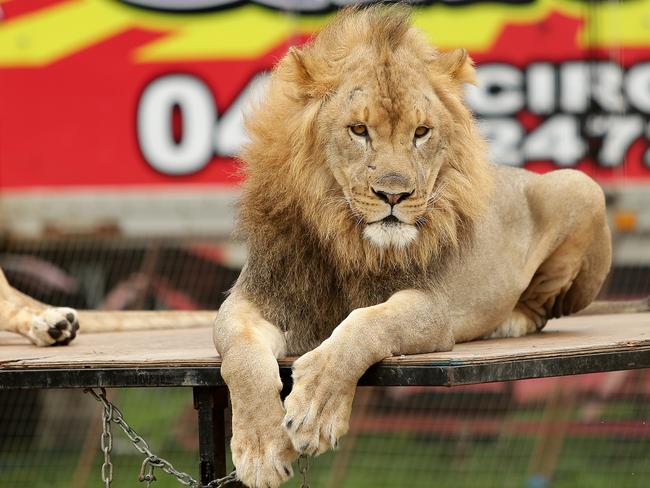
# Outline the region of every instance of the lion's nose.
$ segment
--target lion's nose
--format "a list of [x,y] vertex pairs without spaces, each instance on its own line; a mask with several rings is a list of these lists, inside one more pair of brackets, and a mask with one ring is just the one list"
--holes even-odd
[[407,198],[413,194],[413,191],[410,192],[392,193],[376,190],[372,188],[373,193],[387,203],[392,206],[396,205],[398,202],[403,200]]

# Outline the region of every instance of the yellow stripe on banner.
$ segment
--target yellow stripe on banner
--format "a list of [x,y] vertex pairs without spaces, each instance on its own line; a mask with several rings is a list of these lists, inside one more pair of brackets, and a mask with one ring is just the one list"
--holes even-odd
[[128,25],[129,17],[124,15],[123,9],[112,8],[111,3],[97,0],[87,0],[62,3],[8,21],[0,26],[0,65],[35,66],[49,64],[94,44],[123,30]]
[[[77,0],[51,6],[0,24],[0,66],[36,66],[52,63],[132,28],[161,32],[166,35],[134,50],[133,59],[138,62],[165,62],[198,59],[254,58],[263,54],[292,35],[315,33],[330,19],[331,15],[293,15],[251,4],[202,14],[183,14],[155,12],[127,6],[115,0]],[[584,48],[592,41],[595,47],[613,48],[650,45],[650,0],[630,0],[614,3],[599,3],[589,7],[574,0],[537,0],[523,5],[483,3],[461,6],[438,4],[414,8],[414,20],[417,26],[427,32],[433,43],[443,48],[465,47],[472,51],[485,51],[491,47],[506,25],[534,23],[545,19],[553,10],[575,18],[586,18],[588,11],[592,16],[576,40]]]
[[[174,22],[166,22],[166,27],[171,28],[169,35],[140,48],[136,53],[136,59],[140,61],[159,61],[185,59],[207,59],[246,58],[259,56],[296,33],[298,27],[294,16],[254,5],[250,5],[229,10],[223,10],[213,13],[175,16]],[[150,18],[150,27],[160,26],[159,19]]]
[[573,1],[553,0],[538,0],[529,4],[520,5],[487,3],[479,3],[468,6],[436,5],[430,8],[423,7],[416,10],[414,16],[415,24],[429,35],[433,44],[444,49],[448,48],[463,47],[471,51],[484,51],[489,49],[496,41],[505,26],[509,24],[528,24],[540,21],[547,17],[552,11],[560,12],[573,17],[584,17],[586,11],[583,6]]
[[[629,47],[647,47],[650,43],[650,0],[639,0],[637,1],[609,2],[599,3],[597,7],[593,9],[589,28],[594,30],[592,37],[596,42],[594,47],[606,48]],[[582,45],[589,45],[589,32],[586,28],[582,33]]]

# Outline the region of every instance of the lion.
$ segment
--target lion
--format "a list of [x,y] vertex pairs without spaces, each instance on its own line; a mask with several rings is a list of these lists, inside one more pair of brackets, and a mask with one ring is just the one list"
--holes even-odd
[[[308,45],[290,49],[274,68],[266,94],[245,120],[250,140],[242,152],[246,175],[240,207],[239,229],[248,247],[248,262],[218,313],[214,328],[214,341],[222,360],[221,373],[230,390],[233,411],[231,451],[240,481],[251,487],[276,487],[292,476],[292,463],[299,454],[316,455],[335,447],[347,430],[357,381],[372,364],[394,355],[449,351],[455,343],[490,337],[515,337],[540,331],[549,319],[576,313],[594,300],[611,266],[611,245],[603,191],[590,177],[569,168],[541,175],[488,163],[486,145],[463,99],[463,84],[476,82],[473,63],[464,49],[439,53],[410,22],[409,12],[400,6],[342,10]],[[277,360],[288,355],[301,356],[293,363],[293,389],[283,403]]]

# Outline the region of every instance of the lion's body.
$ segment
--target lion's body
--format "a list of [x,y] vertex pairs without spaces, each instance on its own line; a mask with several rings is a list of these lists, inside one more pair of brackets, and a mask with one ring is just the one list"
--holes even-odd
[[[519,336],[541,329],[548,319],[579,311],[593,301],[610,267],[611,247],[603,193],[597,184],[578,171],[566,170],[540,175],[487,163],[485,145],[462,98],[463,83],[473,81],[474,69],[464,50],[441,55],[411,26],[403,9],[345,10],[306,48],[291,51],[276,67],[266,94],[247,121],[250,142],[242,153],[247,172],[240,209],[240,232],[247,242],[249,258],[243,272],[218,314],[214,331],[215,344],[222,357],[222,374],[230,389],[233,408],[233,458],[240,478],[250,487],[277,486],[291,475],[291,463],[299,453],[316,454],[335,446],[347,428],[356,382],[371,364],[390,355],[449,350],[458,342],[490,336]],[[283,403],[279,396],[281,385],[275,360],[288,354],[303,355],[294,363],[293,390]]]
[[[310,232],[295,215],[283,225],[275,220],[270,228],[264,229],[259,255],[253,254],[238,284],[258,306],[265,318],[286,332],[288,353],[300,355],[321,343],[352,310],[382,303],[397,291],[412,288],[433,290],[447,297],[451,324],[457,343],[490,335],[501,324],[506,323],[517,306],[537,324],[529,332],[541,328],[548,319],[576,312],[589,304],[600,289],[610,265],[610,239],[605,216],[604,197],[599,187],[582,173],[566,169],[542,176],[518,169],[489,166],[495,186],[486,215],[475,225],[469,238],[460,251],[447,253],[444,260],[437,258],[423,266],[385,268],[377,272],[337,270],[318,243],[309,239]],[[534,277],[539,281],[542,273],[546,276],[542,291],[534,286],[522,297]]]
[[[600,187],[582,173],[570,170],[563,170],[540,176],[526,171],[504,167],[495,168],[495,190],[487,216],[477,225],[473,243],[444,277],[444,287],[449,297],[450,320],[456,343],[490,335],[519,336],[542,329],[548,319],[577,312],[587,306],[596,296],[609,270],[611,257],[611,241],[605,211],[605,200]],[[513,314],[527,318],[527,328],[511,328]]]

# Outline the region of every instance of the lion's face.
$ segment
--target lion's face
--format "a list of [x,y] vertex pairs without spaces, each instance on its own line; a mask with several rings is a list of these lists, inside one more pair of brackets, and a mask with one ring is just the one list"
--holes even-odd
[[248,177],[245,184],[240,228],[252,236],[260,236],[262,227],[281,236],[273,242],[294,246],[289,234],[302,241],[317,242],[316,254],[326,252],[330,263],[335,263],[340,272],[381,272],[390,266],[410,270],[416,264],[424,269],[470,240],[474,222],[486,212],[492,185],[483,142],[462,97],[463,83],[474,82],[474,68],[465,50],[457,49],[443,54],[430,45],[425,36],[410,25],[408,13],[402,8],[345,10],[308,44],[290,50],[274,70],[267,93],[246,123],[250,139],[241,156],[247,163]]
[[363,63],[352,71],[325,107],[317,121],[318,127],[328,135],[324,139],[326,161],[343,193],[355,217],[363,227],[363,237],[381,248],[406,246],[418,237],[418,226],[435,203],[436,179],[444,160],[444,138],[449,116],[425,75],[426,70],[414,56],[394,57],[391,63],[378,66]]

